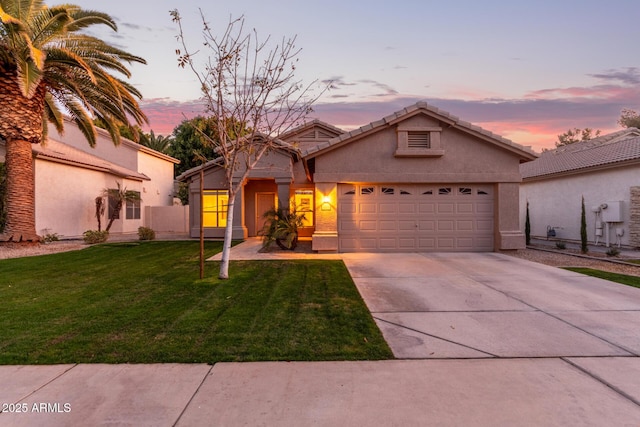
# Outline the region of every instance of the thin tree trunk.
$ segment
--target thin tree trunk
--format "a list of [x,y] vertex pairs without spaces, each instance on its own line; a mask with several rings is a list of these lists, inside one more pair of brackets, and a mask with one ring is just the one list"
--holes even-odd
[[204,199],[204,162],[200,169],[200,207],[199,224],[200,246],[200,279],[203,279],[204,275],[204,211],[204,205],[203,207]]
[[120,212],[123,205],[123,201],[118,201],[114,210],[113,211],[108,224],[105,230],[105,231],[109,232],[110,229],[117,216]]
[[7,186],[6,204],[7,208],[7,214],[5,231],[0,237],[0,241],[25,242],[38,242],[40,239],[36,232],[35,217],[35,183],[31,142],[24,140],[6,140],[6,157],[5,161]]
[[227,212],[227,221],[224,238],[222,256],[220,265],[219,278],[222,279],[229,279],[229,267],[230,253],[232,238],[234,210],[235,199],[237,192],[230,190],[229,192],[229,196]]

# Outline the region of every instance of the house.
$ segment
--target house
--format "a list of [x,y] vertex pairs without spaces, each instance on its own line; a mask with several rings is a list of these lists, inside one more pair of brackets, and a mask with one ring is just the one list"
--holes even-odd
[[528,201],[532,236],[580,241],[581,201],[584,196],[588,240],[592,243],[640,247],[640,129],[630,128],[586,141],[575,143],[544,152],[537,160],[521,165],[522,181],[520,196],[521,223],[524,224]]
[[[262,213],[274,206],[295,204],[298,210],[305,210],[305,223],[300,236],[312,238],[312,249],[322,252],[382,251],[387,252],[418,251],[489,251],[524,247],[524,236],[520,229],[518,208],[520,176],[519,164],[537,157],[532,151],[455,117],[424,102],[420,102],[349,133],[317,120],[278,137],[279,148],[267,154],[245,182],[234,207],[233,237],[238,239],[259,235],[263,225]],[[227,190],[224,183],[224,172],[219,162],[212,161],[204,165],[204,222],[206,237],[222,237],[224,232]],[[192,237],[199,236],[200,192],[200,167],[184,172],[178,179],[189,183],[191,212],[190,224]]]
[[[110,230],[111,234],[126,233],[136,233],[139,227],[148,223],[145,213],[152,206],[171,206],[173,202],[174,185],[173,172],[176,159],[123,138],[119,146],[114,145],[107,131],[99,129],[95,148],[91,147],[74,122],[65,118],[65,131],[63,136],[50,127],[46,143],[33,146],[35,182],[36,231],[41,235],[55,233],[64,238],[80,238],[85,230],[98,229],[95,200],[105,189],[116,189],[118,184],[123,188],[141,193],[141,202],[127,203]],[[105,209],[101,218],[102,230],[106,227],[113,203]],[[5,150],[4,145],[0,142],[0,162],[4,162]]]

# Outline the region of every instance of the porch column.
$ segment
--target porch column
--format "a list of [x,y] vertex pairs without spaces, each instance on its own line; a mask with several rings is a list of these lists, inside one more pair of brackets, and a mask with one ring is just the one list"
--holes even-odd
[[[233,215],[234,215],[232,234],[232,239],[240,239],[245,240],[248,236],[248,230],[245,223],[245,212],[244,189],[246,184],[241,186],[237,193],[235,198]],[[239,182],[234,181],[232,186],[236,186]]]
[[286,211],[290,210],[290,190],[291,178],[275,178],[275,183],[276,181],[277,187],[278,207]]
[[312,236],[312,250],[323,253],[334,253],[338,251],[338,230],[337,207],[337,183],[316,183],[315,200],[315,231]]
[[520,204],[519,203],[519,183],[499,183],[496,187],[497,196],[496,197],[496,235],[495,250],[507,250],[524,249],[526,245],[524,233],[520,228],[519,213]]

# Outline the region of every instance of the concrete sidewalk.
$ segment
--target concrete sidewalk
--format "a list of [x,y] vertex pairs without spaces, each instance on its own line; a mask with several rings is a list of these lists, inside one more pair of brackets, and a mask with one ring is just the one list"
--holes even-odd
[[[397,360],[370,362],[278,362],[198,364],[110,365],[0,366],[0,426],[128,425],[133,426],[235,426],[239,425],[290,426],[394,426],[417,425],[452,426],[495,426],[506,425],[559,426],[640,426],[640,290],[499,254],[344,254],[332,256],[343,260]],[[260,259],[315,258],[311,254],[258,253],[255,241],[235,246],[232,259]]]

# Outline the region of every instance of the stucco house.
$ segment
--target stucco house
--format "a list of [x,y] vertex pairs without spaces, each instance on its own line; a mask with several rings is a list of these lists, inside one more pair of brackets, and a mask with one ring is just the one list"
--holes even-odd
[[[172,206],[174,187],[173,170],[178,160],[125,139],[116,147],[105,130],[99,129],[95,149],[90,146],[74,122],[65,119],[65,131],[63,135],[59,134],[51,127],[45,144],[33,146],[35,181],[36,231],[41,235],[55,233],[64,238],[79,238],[88,229],[97,229],[97,220],[95,216],[95,199],[105,189],[121,187],[140,193],[141,199],[140,203],[127,203],[110,230],[110,234],[127,233],[136,233],[139,226],[146,225],[145,207],[156,206]],[[106,226],[112,206],[108,206],[102,217],[102,228]],[[0,141],[0,162],[4,162],[5,150],[4,144]]]
[[[300,236],[311,238],[313,250],[323,252],[347,252],[366,251],[389,252],[414,251],[489,251],[524,247],[524,236],[519,226],[519,164],[537,157],[532,151],[471,124],[424,102],[420,102],[349,133],[319,121],[310,122],[279,137],[279,149],[266,155],[244,184],[234,207],[233,237],[239,239],[258,235],[262,227],[262,213],[279,203],[285,207],[292,203],[306,212],[306,222]],[[190,184],[191,236],[199,236],[199,213],[203,209],[206,237],[223,237],[227,192],[220,163],[212,161],[204,166],[204,208],[199,203],[199,168],[191,169],[177,178]]]
[[580,241],[581,200],[584,195],[588,239],[591,243],[640,247],[640,129],[629,128],[586,141],[575,143],[544,152],[538,159],[520,166],[523,179],[520,194],[521,223],[525,224],[526,206],[528,201],[532,237],[538,237]]

